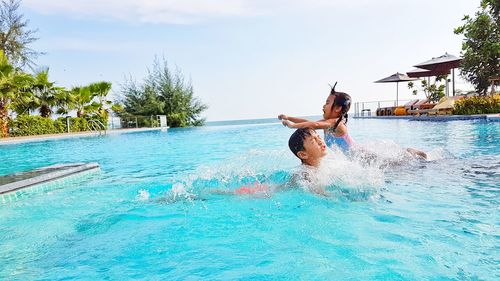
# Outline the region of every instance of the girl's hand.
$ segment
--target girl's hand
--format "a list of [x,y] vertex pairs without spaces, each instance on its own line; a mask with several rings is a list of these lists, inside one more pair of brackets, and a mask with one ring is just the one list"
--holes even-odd
[[278,117],[279,120],[288,120],[288,116],[283,114],[280,114]]
[[291,122],[287,120],[283,120],[285,121],[282,121],[282,124],[286,127],[290,128],[294,128],[293,125],[295,125]]

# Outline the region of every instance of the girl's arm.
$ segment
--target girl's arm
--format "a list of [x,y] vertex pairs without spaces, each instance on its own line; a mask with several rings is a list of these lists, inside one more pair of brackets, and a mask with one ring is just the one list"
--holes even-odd
[[335,119],[327,119],[329,120],[309,121],[297,123],[292,123],[287,120],[286,120],[282,122],[284,126],[286,126],[290,128],[304,128],[309,127],[315,129],[326,129],[332,127],[335,121]]
[[311,120],[309,120],[301,118],[293,117],[282,114],[281,113],[278,117],[279,120],[288,120],[294,123],[295,123],[307,122]]

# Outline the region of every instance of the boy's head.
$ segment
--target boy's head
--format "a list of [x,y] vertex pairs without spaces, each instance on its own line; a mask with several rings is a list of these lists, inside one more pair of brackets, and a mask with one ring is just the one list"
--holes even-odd
[[318,134],[311,128],[299,128],[292,134],[289,140],[289,147],[292,152],[301,160],[303,164],[314,166],[318,165],[322,157],[323,157],[327,154],[326,145]]

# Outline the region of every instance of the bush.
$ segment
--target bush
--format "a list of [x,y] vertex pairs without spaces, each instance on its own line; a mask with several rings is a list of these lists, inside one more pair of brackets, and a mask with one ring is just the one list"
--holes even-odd
[[500,95],[496,94],[498,95],[490,96],[471,97],[456,101],[454,107],[453,114],[460,115],[486,114],[496,113],[500,113]]
[[66,120],[62,118],[58,118],[60,119],[54,120],[54,126],[56,133],[66,133],[67,131]]
[[[63,117],[53,120],[49,118],[39,116],[23,115],[19,115],[16,119],[10,120],[9,124],[10,130],[10,136],[25,136],[47,134],[67,133],[67,120]],[[89,130],[88,125],[89,119],[70,117],[70,132],[81,132]],[[103,122],[105,119],[99,121]]]
[[70,132],[78,132],[87,131],[88,129],[88,121],[84,118],[70,118]]
[[10,133],[11,136],[24,136],[33,135],[50,134],[57,133],[52,119],[39,116],[35,116],[21,115],[11,121],[10,128],[11,132]]

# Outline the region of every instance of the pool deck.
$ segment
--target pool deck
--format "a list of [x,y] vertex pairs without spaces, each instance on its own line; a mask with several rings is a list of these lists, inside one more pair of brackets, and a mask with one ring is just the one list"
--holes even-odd
[[420,121],[424,121],[445,122],[449,121],[472,120],[481,120],[493,122],[500,122],[500,114],[484,114],[482,115],[452,115],[422,116],[355,116],[352,118],[359,119],[392,119],[399,120]]
[[[96,136],[100,134],[97,132],[77,132],[73,133],[53,134],[16,137],[0,138],[0,146],[5,145],[33,142],[70,138],[92,136]],[[121,129],[107,130],[105,134],[119,134],[141,132],[152,131],[156,131],[161,130],[166,128],[143,128]]]

